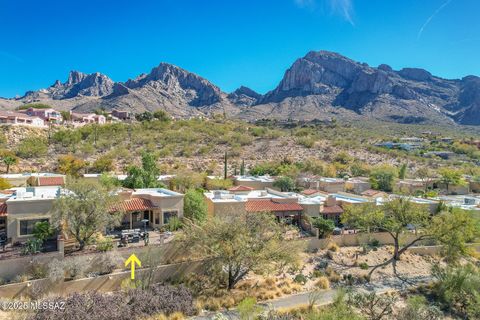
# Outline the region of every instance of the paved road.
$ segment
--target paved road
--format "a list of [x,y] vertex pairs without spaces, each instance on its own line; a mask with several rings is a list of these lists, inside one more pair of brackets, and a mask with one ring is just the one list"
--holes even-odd
[[[272,308],[276,309],[283,308],[291,308],[309,304],[311,292],[304,292],[297,294],[283,297],[263,303],[259,303],[259,305],[265,308]],[[374,291],[380,294],[393,291],[401,290],[411,285],[411,284],[408,285],[397,279],[391,279],[382,283],[371,285],[371,284],[363,286],[355,287],[356,290],[361,291],[370,292]],[[337,289],[321,290],[316,300],[316,305],[323,305],[332,303],[337,293]],[[239,319],[238,313],[234,310],[220,312],[229,319],[235,320]],[[205,320],[212,319],[216,313],[210,313],[203,315],[194,317],[195,320]],[[411,280],[416,284],[428,281],[432,278],[428,277],[419,277]]]

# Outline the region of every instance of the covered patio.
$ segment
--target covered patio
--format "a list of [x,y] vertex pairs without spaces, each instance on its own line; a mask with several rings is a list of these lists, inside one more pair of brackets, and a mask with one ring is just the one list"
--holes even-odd
[[142,198],[130,198],[132,199],[124,200],[121,204],[121,210],[125,213],[121,223],[121,229],[130,229],[143,228],[144,226],[142,220],[149,220],[145,225],[149,228],[159,227],[161,223],[160,215],[161,215],[160,209],[156,206],[150,200]]

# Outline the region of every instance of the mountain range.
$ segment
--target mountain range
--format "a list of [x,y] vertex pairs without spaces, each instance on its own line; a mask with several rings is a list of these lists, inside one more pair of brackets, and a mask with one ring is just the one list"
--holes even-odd
[[468,76],[461,79],[444,79],[418,68],[405,68],[397,71],[385,64],[374,67],[350,59],[337,53],[325,51],[311,52],[296,60],[286,72],[277,87],[263,95],[243,86],[230,93],[226,93],[205,78],[168,63],[162,63],[147,73],[125,82],[116,82],[101,73],[87,74],[72,70],[66,82],[57,81],[50,87],[36,91],[30,91],[21,97],[10,99],[0,99],[0,108],[13,109],[24,103],[44,102],[62,110],[71,109],[78,112],[88,112],[101,108],[106,110],[117,109],[139,112],[161,109],[176,117],[180,118],[221,113],[229,117],[250,120],[268,118],[283,120],[288,119],[307,120],[336,118],[353,120],[374,119],[404,123],[453,123],[469,125],[480,125],[480,77]]

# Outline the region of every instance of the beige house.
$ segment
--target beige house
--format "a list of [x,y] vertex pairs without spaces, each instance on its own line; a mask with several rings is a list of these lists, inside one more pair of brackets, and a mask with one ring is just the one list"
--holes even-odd
[[273,188],[273,183],[274,185],[275,180],[273,177],[267,176],[235,176],[234,179],[234,185],[237,186],[244,186],[253,188],[255,190],[263,190],[269,188]]
[[183,213],[184,195],[173,191],[161,188],[148,188],[146,189],[138,189],[132,190],[124,189],[118,193],[122,201],[121,208],[125,213],[122,223],[122,228],[130,229],[143,227],[143,220],[148,220],[148,226],[152,228],[158,228],[168,223],[172,217],[183,218]]
[[428,187],[432,187],[432,182],[429,186],[426,181],[423,181],[419,179],[405,179],[403,180],[399,180],[396,184],[396,189],[401,192],[407,194],[411,195],[415,194],[419,192],[424,192]]
[[368,178],[351,178],[346,181],[345,182],[345,191],[354,193],[356,194],[360,194],[365,191],[371,188],[371,184]]
[[[55,200],[60,195],[61,187],[24,187],[12,189],[13,194],[4,195],[4,197],[0,196],[0,229],[1,227],[3,218],[7,236],[13,243],[22,242],[32,237],[33,228],[36,222],[49,221],[51,217],[50,211]],[[151,189],[123,190],[118,193],[122,201],[119,205],[125,213],[121,228],[128,229],[143,227],[142,220],[147,219],[149,227],[156,228],[168,223],[169,219],[173,217],[183,217],[183,194],[178,193],[165,189],[159,189],[153,188]]]
[[264,190],[254,190],[253,188],[245,186],[238,186],[225,190],[217,190],[204,193],[204,197],[207,204],[207,209],[209,216],[226,216],[234,214],[239,215],[248,212],[267,211],[271,212],[276,211],[280,212],[295,211],[303,211],[298,202],[298,198],[289,193],[285,193],[272,189],[268,188]]
[[9,111],[0,111],[0,124],[22,125],[26,126],[37,127],[44,127],[45,125],[44,120],[37,116],[31,116],[24,113]]
[[15,188],[13,194],[5,201],[6,207],[6,229],[7,237],[13,243],[22,242],[32,237],[33,228],[37,222],[50,221],[50,211],[54,201],[60,193],[60,187],[27,187],[25,188]]
[[66,177],[65,175],[53,173],[16,173],[12,174],[1,174],[0,177],[6,180],[13,187],[43,186],[64,186]]

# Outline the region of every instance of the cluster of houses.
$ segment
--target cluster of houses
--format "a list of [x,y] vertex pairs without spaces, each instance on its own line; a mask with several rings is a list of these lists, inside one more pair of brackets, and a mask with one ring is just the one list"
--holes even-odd
[[[369,179],[359,177],[346,180],[342,179],[311,176],[300,178],[298,184],[304,189],[300,192],[282,192],[274,187],[275,178],[267,176],[256,177],[250,176],[233,176],[233,187],[226,190],[209,190],[204,193],[204,200],[207,206],[208,215],[220,217],[234,214],[264,212],[271,212],[280,221],[303,226],[305,216],[330,218],[340,227],[341,216],[347,206],[369,203],[381,204],[388,200],[403,195],[391,194],[371,189]],[[50,211],[54,202],[61,194],[65,181],[65,176],[51,173],[27,173],[22,174],[5,174],[0,176],[8,181],[14,187],[0,192],[0,233],[4,232],[11,243],[20,243],[31,237],[35,223],[50,220]],[[121,201],[118,205],[125,212],[120,229],[132,229],[142,227],[146,222],[149,228],[160,228],[168,223],[172,217],[183,218],[184,195],[164,188],[132,189],[122,189],[116,191]],[[473,183],[468,186],[459,186],[454,195],[444,195],[431,199],[408,197],[411,201],[425,206],[434,213],[440,202],[465,209],[480,210],[480,196],[470,193],[480,191],[480,185]],[[397,183],[397,189],[407,191],[411,195],[416,190],[423,190],[428,186],[419,180],[402,180]],[[174,175],[162,175],[157,178],[167,183]],[[99,175],[85,175],[85,179],[98,179]],[[118,175],[119,180],[124,179],[125,175]]]
[[[375,142],[374,146],[382,148],[403,150],[408,152],[416,150],[420,150],[424,149],[427,144],[437,143],[450,144],[454,143],[454,139],[449,137],[432,138],[412,137],[405,137],[399,139],[395,142],[391,141],[387,141],[376,143]],[[429,151],[423,152],[423,157],[439,157],[446,160],[459,156],[454,152],[446,150],[441,150],[439,151]],[[429,135],[427,131],[424,135]]]
[[[45,127],[51,124],[61,124],[65,123],[77,126],[96,123],[101,125],[107,123],[107,117],[104,115],[92,113],[79,113],[70,111],[68,119],[65,119],[60,112],[52,108],[39,108],[31,107],[27,109],[16,111],[0,111],[0,124],[19,125],[35,127]],[[130,111],[112,110],[108,116],[110,121],[124,121],[132,119],[133,115]]]

